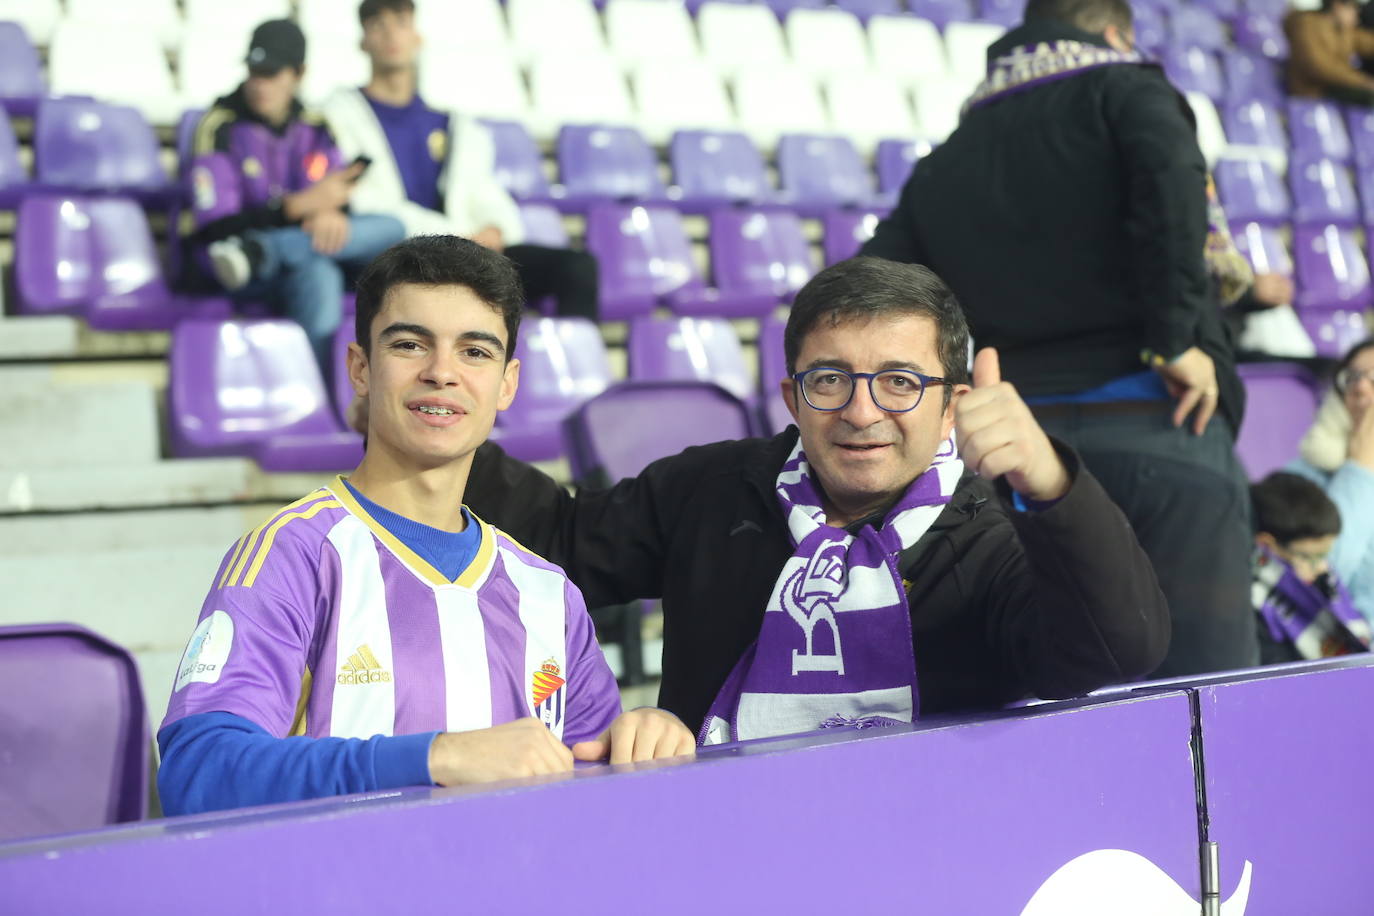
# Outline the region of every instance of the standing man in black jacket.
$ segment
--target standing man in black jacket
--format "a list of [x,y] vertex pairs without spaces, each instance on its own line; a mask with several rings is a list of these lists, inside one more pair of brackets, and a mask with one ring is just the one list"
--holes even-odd
[[1132,15],[1126,0],[1028,0],[1024,23],[989,48],[989,77],[970,99],[960,126],[940,148],[919,163],[894,210],[863,249],[863,254],[929,266],[949,283],[965,307],[976,342],[999,350],[1006,377],[1019,387],[1045,431],[1073,445],[1128,518],[1152,561],[1172,611],[1173,642],[1159,675],[1181,675],[1258,664],[1258,650],[1247,608],[1249,533],[1247,488],[1233,449],[1245,399],[1203,255],[1208,231],[1205,166],[1187,103],[1157,68],[1132,50]]
[[[979,352],[970,389],[967,367],[968,328],[953,293],[926,268],[858,257],[820,272],[796,297],[784,338],[790,377],[779,382],[797,425],[769,440],[731,441],[689,449],[605,490],[569,494],[547,476],[488,445],[478,451],[465,492],[471,508],[566,570],[593,606],[661,596],[665,619],[661,705],[678,715],[705,743],[801,731],[831,724],[909,721],[921,713],[995,707],[1023,696],[1064,697],[1144,675],[1158,664],[1168,644],[1168,611],[1149,563],[1124,517],[1070,449],[1051,443],[1011,384],[1000,381],[996,351]],[[958,458],[950,437],[957,417]]]

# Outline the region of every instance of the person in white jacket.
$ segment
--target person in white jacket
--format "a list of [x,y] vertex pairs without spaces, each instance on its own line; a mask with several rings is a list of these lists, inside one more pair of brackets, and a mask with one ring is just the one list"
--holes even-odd
[[477,121],[460,113],[439,111],[425,104],[417,89],[417,59],[422,39],[415,25],[413,0],[363,0],[358,11],[363,30],[362,48],[371,60],[371,78],[366,86],[339,88],[322,109],[344,158],[365,157],[372,161],[353,190],[352,205],[368,212],[391,214],[401,220],[408,235],[457,234],[502,252],[514,262],[530,302],[553,296],[559,314],[597,318],[598,276],[596,260],[585,252],[523,244],[524,230],[518,206],[495,178],[495,149],[489,132]]

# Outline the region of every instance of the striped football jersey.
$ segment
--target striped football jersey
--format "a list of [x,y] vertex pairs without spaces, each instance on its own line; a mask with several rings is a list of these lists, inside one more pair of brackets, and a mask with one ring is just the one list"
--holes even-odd
[[618,688],[597,643],[581,594],[562,571],[479,519],[480,545],[472,562],[450,581],[375,521],[339,479],[283,509],[238,541],[221,564],[177,672],[165,725],[193,714],[222,710],[249,719],[276,736],[359,737],[480,729],[534,715],[568,744],[597,736],[620,711]]

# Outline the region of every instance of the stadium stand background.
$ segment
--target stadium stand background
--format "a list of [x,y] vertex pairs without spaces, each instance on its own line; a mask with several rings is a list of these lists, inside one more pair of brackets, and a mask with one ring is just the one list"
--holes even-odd
[[[325,391],[288,327],[259,315],[229,325],[226,304],[173,292],[185,263],[171,238],[182,221],[180,173],[193,114],[240,82],[249,31],[265,18],[296,16],[309,37],[305,102],[367,77],[352,0],[127,0],[0,0],[0,272],[0,380],[8,396],[0,409],[0,624],[76,621],[132,649],[156,725],[190,625],[226,546],[282,504],[310,490],[356,448],[338,419],[344,395]],[[574,405],[621,378],[696,377],[719,383],[755,410],[754,429],[769,433],[786,419],[772,395],[781,372],[780,333],[788,298],[820,266],[851,254],[891,203],[914,162],[955,127],[961,102],[982,76],[985,48],[1021,16],[1019,0],[772,0],[766,3],[687,0],[420,0],[421,92],[430,103],[492,118],[503,179],[521,202],[532,238],[593,249],[603,267],[602,325],[528,322],[524,355],[545,367],[540,385],[527,375],[518,409],[500,429],[509,448],[572,482],[557,423]],[[1284,0],[1151,0],[1135,4],[1138,44],[1157,54],[1191,103],[1238,242],[1260,269],[1296,275],[1298,311],[1322,354],[1333,355],[1364,335],[1371,294],[1366,226],[1374,224],[1374,113],[1284,97],[1279,81]],[[1257,477],[1291,457],[1314,409],[1316,380],[1285,366],[1246,369],[1254,398],[1241,445],[1248,470]]]

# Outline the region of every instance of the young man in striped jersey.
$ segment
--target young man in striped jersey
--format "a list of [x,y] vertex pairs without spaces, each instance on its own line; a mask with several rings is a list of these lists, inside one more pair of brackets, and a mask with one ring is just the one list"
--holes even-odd
[[659,709],[620,713],[616,684],[600,652],[580,593],[559,570],[471,514],[461,505],[473,454],[517,391],[519,363],[511,357],[523,302],[519,282],[508,260],[473,243],[446,235],[411,239],[383,253],[358,283],[357,343],[350,347],[349,372],[358,395],[367,397],[369,440],[365,458],[355,471],[282,510],[231,548],[217,573],[180,667],[159,741],[162,754],[159,787],[165,812],[175,814],[421,784],[451,785],[567,771],[576,759],[643,760],[692,752],[693,738],[679,720]]

